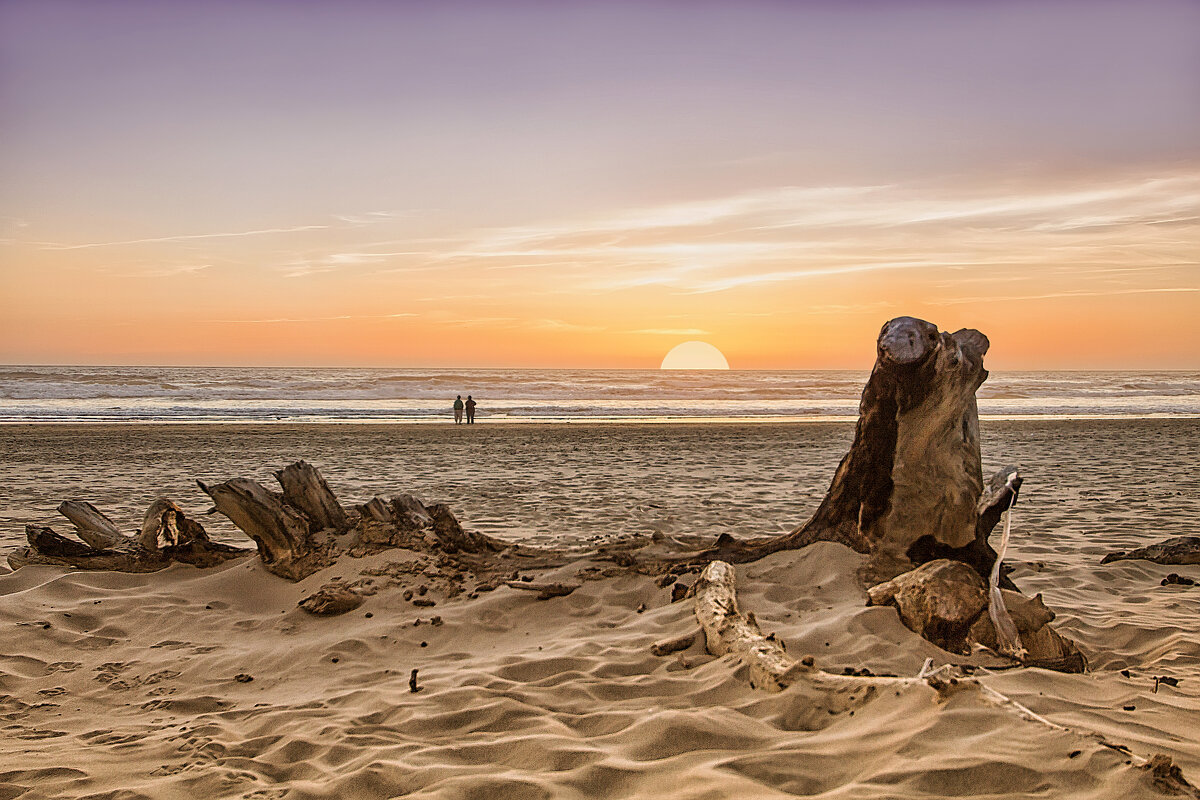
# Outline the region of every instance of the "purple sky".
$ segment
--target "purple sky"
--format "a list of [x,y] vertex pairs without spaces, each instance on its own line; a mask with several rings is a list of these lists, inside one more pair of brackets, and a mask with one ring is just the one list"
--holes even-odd
[[[1195,202],[1191,181],[1200,166],[1200,2],[1136,2],[540,2],[240,2],[0,0],[0,284],[18,312],[44,301],[79,275],[188,272],[212,283],[255,269],[280,298],[303,297],[293,265],[392,241],[379,252],[430,253],[416,238],[468,240],[476,231],[547,225],[791,188],[899,186],[906,197],[981,196],[1089,191],[1108,182],[1187,179],[1162,220],[1174,225]],[[270,241],[257,231],[304,228],[372,214],[391,223],[361,241]],[[104,242],[104,258],[70,262],[44,251]],[[68,342],[56,350],[17,345],[0,359],[71,358]],[[1198,285],[1195,264],[1151,285],[1176,290]],[[718,307],[695,308],[680,300],[676,312],[702,329]],[[252,230],[242,250],[205,248],[211,238]],[[299,299],[261,313],[288,318],[309,311]],[[628,268],[658,274],[687,264],[646,262]],[[1172,241],[1181,253],[1197,241],[1194,224]],[[412,287],[391,282],[373,289],[400,297]],[[142,357],[117,347],[112,359]]]

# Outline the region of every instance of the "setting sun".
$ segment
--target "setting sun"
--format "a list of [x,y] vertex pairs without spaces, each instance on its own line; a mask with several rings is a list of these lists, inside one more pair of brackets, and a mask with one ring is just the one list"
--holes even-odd
[[691,369],[706,370],[728,370],[730,367],[724,355],[715,347],[707,343],[698,341],[690,341],[678,345],[668,352],[661,363],[661,369],[668,370],[687,370]]

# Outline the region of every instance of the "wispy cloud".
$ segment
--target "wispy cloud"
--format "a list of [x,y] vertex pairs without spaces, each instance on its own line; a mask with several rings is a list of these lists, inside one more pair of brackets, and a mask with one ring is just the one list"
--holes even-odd
[[207,320],[207,322],[225,324],[283,324],[306,323],[353,320],[388,319],[398,319],[418,316],[410,311],[390,314],[372,315],[346,314],[328,316],[287,318],[239,319],[217,319]]
[[183,242],[187,241],[245,237],[328,229],[330,225],[317,224],[286,227],[257,229],[240,231],[177,235],[76,244],[66,244],[50,242],[35,243],[45,250],[61,250],[65,251],[153,243]]
[[479,231],[455,244],[433,247],[415,258],[493,273],[527,273],[545,292],[553,289],[543,281],[546,274],[578,274],[577,286],[590,291],[621,291],[658,286],[683,294],[703,294],[840,275],[903,270],[954,271],[1032,269],[1054,264],[1071,268],[1126,267],[1188,261],[1186,253],[1200,248],[1200,172],[1181,175],[1031,186],[1003,182],[967,188],[890,185],[815,187],[776,187],[707,200],[643,208],[595,218]]
[[599,332],[607,329],[605,327],[596,325],[573,323],[557,319],[542,318],[531,320],[524,324],[531,329],[554,332],[572,333],[587,332]]
[[206,263],[200,264],[161,265],[142,268],[128,269],[113,273],[119,277],[138,278],[156,278],[198,274],[211,268],[213,264]]
[[997,296],[990,295],[969,297],[948,298],[929,301],[934,305],[972,304],[995,301],[1021,301],[1084,297],[1097,297],[1148,294],[1200,293],[1200,287],[1183,286],[1185,287],[1134,288],[1125,289],[1067,291],[1036,294]]
[[416,256],[428,257],[427,251],[393,251],[389,252],[339,252],[331,253],[314,258],[300,260],[282,265],[278,268],[283,277],[295,278],[334,271],[346,268],[380,263],[394,258]]
[[711,332],[703,329],[695,328],[653,328],[630,331],[630,333],[637,334],[653,335],[674,336],[700,336],[711,335]]
[[136,245],[172,243],[275,235],[327,230],[338,228],[359,228],[386,222],[399,216],[398,212],[373,211],[363,214],[341,214],[333,215],[336,224],[322,223],[232,231],[225,231],[188,234],[180,234],[84,243],[28,242],[44,250],[66,251]]

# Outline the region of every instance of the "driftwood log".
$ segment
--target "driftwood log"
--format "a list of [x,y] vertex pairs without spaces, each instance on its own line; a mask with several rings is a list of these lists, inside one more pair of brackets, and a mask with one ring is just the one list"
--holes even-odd
[[[252,480],[238,477],[212,486],[196,481],[215,504],[215,510],[225,515],[257,545],[257,551],[266,569],[295,582],[333,563],[343,554],[359,556],[396,547],[460,557],[500,553],[507,544],[479,533],[464,530],[447,505],[426,506],[408,493],[386,500],[377,497],[351,510],[344,508],[317,469],[302,460],[273,473],[283,491],[273,491]],[[60,504],[59,511],[72,522],[82,542],[67,539],[45,526],[27,525],[28,546],[7,557],[13,569],[28,564],[53,564],[82,569],[133,572],[155,572],[177,561],[204,568],[254,552],[210,541],[202,525],[169,499],[158,498],[149,506],[137,536],[124,535],[113,521],[90,503],[72,500]],[[567,592],[540,585],[535,588],[549,596]],[[340,605],[314,601],[315,609]]]
[[695,615],[705,636],[706,648],[711,655],[720,656],[733,653],[748,667],[750,686],[779,692],[791,684],[798,662],[786,653],[781,643],[764,635],[753,617],[741,614],[737,604],[735,574],[732,565],[722,561],[713,561],[707,565],[694,586],[695,602]]
[[1182,536],[1169,539],[1144,547],[1128,551],[1117,551],[1109,553],[1100,562],[1106,564],[1121,560],[1130,560],[1141,559],[1164,565],[1200,565],[1200,536]]
[[250,479],[238,478],[211,486],[199,481],[198,485],[213,500],[215,507],[256,543],[263,563],[267,570],[296,582],[335,562],[342,554],[359,555],[395,547],[452,554],[494,554],[508,547],[505,543],[476,532],[465,531],[446,505],[425,506],[408,493],[387,500],[377,497],[347,512],[316,468],[301,460],[274,474],[283,492],[272,491]]
[[27,564],[49,564],[83,569],[142,573],[158,571],[176,562],[202,567],[211,567],[233,558],[248,555],[251,551],[211,541],[200,523],[186,515],[177,504],[167,498],[157,498],[146,511],[138,537],[124,535],[113,521],[89,503],[80,501],[64,501],[57,510],[73,523],[82,543],[65,538],[46,526],[26,525],[28,546],[8,556],[9,565],[14,569]]

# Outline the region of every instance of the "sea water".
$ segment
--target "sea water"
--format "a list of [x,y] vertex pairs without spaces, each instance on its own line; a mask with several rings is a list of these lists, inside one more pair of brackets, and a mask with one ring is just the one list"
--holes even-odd
[[[432,422],[449,420],[455,395],[475,397],[479,422],[761,421],[854,420],[866,371],[717,371],[493,369],[459,370],[359,368],[0,366],[0,422]],[[993,372],[977,394],[983,418],[1200,417],[1200,371],[1062,371],[1058,372]]]

